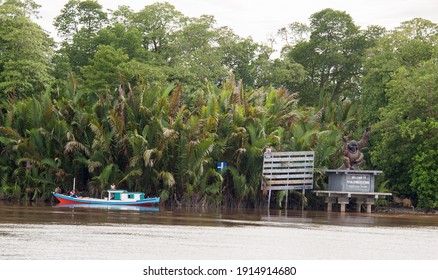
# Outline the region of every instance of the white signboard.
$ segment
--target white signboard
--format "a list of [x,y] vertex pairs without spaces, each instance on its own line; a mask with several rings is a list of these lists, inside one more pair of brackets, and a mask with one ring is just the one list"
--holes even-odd
[[371,184],[370,175],[368,174],[347,174],[346,177],[346,191],[365,192],[370,191]]

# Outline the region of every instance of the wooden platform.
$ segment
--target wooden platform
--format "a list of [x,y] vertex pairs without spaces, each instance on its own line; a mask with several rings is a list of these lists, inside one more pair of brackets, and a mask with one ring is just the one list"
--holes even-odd
[[384,198],[388,196],[392,196],[392,193],[367,192],[357,192],[335,191],[323,191],[318,190],[314,191],[316,195],[321,197],[325,197],[325,201],[327,208],[326,206],[327,211],[332,211],[332,207],[333,203],[338,203],[340,206],[340,211],[345,213],[345,207],[350,201],[354,201],[356,204],[356,211],[361,212],[362,205],[366,205],[366,212],[371,214],[372,207],[375,203],[375,199]]

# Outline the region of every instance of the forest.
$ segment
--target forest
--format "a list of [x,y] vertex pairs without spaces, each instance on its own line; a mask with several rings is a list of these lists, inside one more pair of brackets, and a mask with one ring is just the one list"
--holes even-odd
[[[371,126],[371,137],[364,151],[366,161],[362,169],[382,170],[377,183],[377,191],[392,192],[395,196],[411,199],[417,208],[438,209],[438,24],[425,19],[413,18],[390,30],[380,26],[358,27],[351,16],[345,12],[328,8],[310,15],[307,23],[293,22],[277,31],[266,43],[255,42],[251,37],[243,38],[225,26],[217,26],[213,16],[187,17],[168,3],[158,2],[136,11],[125,5],[113,11],[106,9],[96,1],[69,0],[53,22],[59,38],[52,38],[35,22],[39,7],[33,0],[2,0],[0,4],[0,199],[50,200],[52,191],[58,186],[65,192],[71,189],[75,177],[78,191],[91,196],[99,196],[113,181],[118,187],[160,197],[164,205],[223,207],[261,207],[267,201],[261,190],[263,151],[269,147],[276,151],[315,151],[315,189],[325,189],[327,184],[323,170],[342,165],[342,138],[359,139],[366,128]],[[304,200],[307,208],[317,209],[322,203],[311,194]],[[289,192],[289,202],[296,205],[303,199],[300,193]],[[285,192],[276,192],[274,205],[281,206],[285,200]],[[217,162],[228,162],[225,173],[216,170]]]

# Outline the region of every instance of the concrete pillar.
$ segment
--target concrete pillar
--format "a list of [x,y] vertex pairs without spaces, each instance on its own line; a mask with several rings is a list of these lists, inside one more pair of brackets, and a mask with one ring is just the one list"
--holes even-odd
[[366,200],[364,198],[358,197],[356,200],[356,212],[360,213],[362,208],[362,205],[365,204],[366,204]]
[[350,203],[349,202],[349,197],[339,197],[338,200],[338,204],[340,204],[340,210],[341,212],[345,212],[346,207],[346,204]]
[[346,206],[345,208],[346,203],[340,203],[340,212],[345,212],[345,210]]
[[372,211],[372,204],[373,206],[375,202],[374,198],[366,198],[366,202],[367,208],[366,212],[369,213],[373,212]]
[[336,202],[336,198],[332,197],[326,197],[325,202],[327,205],[327,211],[330,212],[332,211],[332,204]]

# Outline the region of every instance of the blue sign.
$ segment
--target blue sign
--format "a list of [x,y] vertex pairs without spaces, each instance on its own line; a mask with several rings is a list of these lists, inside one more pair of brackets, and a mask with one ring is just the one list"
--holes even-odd
[[223,172],[223,169],[227,167],[227,162],[219,162],[218,161],[216,170],[219,172]]

